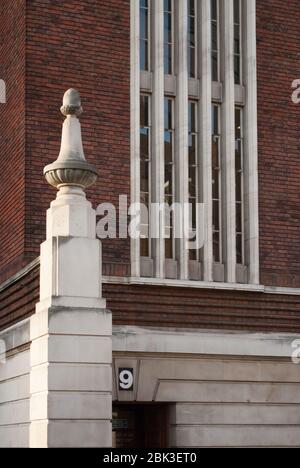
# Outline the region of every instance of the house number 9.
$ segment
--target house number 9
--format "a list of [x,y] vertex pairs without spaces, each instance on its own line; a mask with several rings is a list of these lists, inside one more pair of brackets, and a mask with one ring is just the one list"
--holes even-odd
[[133,369],[131,368],[120,368],[119,371],[119,390],[124,390],[129,391],[133,390],[133,380],[134,382]]

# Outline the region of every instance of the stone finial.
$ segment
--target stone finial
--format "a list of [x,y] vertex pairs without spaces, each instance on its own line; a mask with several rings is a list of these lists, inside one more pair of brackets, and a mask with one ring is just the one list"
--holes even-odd
[[61,108],[60,109],[62,114],[66,116],[70,115],[74,115],[78,116],[82,114],[83,110],[82,106],[81,105],[81,101],[80,96],[77,90],[76,90],[72,88],[65,92],[63,99],[63,104]]
[[57,160],[44,168],[44,174],[48,183],[58,189],[68,186],[77,186],[84,190],[95,182],[97,178],[97,171],[95,167],[87,162],[85,158],[82,142],[81,130],[81,126],[78,118],[83,111],[79,93],[74,89],[69,89],[64,95],[61,110],[62,114],[66,116],[63,126],[60,152]]

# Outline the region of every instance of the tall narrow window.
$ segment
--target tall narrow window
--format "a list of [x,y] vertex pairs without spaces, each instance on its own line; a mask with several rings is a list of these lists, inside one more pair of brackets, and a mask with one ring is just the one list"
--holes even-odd
[[173,47],[174,41],[173,34],[174,36],[173,25],[173,0],[164,0],[164,74],[173,74]]
[[[198,172],[198,153],[197,146],[198,148],[197,113],[197,102],[189,101],[188,109],[189,111],[189,134],[188,138],[189,144],[188,152],[189,160],[189,202],[190,206],[191,222],[190,224],[194,232],[196,231],[197,227],[197,206],[199,189]],[[199,260],[199,250],[189,250],[190,260]]]
[[235,84],[240,85],[241,83],[241,0],[234,0],[234,68]]
[[196,50],[197,36],[197,31],[196,0],[188,0],[188,66],[189,78],[196,78],[197,62]]
[[235,161],[236,205],[236,247],[237,259],[236,257],[237,264],[244,264],[244,198],[243,194],[244,190],[244,169],[243,146],[243,111],[239,108],[235,108]]
[[[174,109],[174,101],[171,99],[166,97],[164,103],[164,122],[165,127],[164,136],[164,161],[165,183],[164,187],[165,197],[165,203],[171,207],[174,201]],[[174,215],[171,210],[169,217],[166,217],[165,233],[166,237],[165,242],[165,255],[166,259],[174,259]]]
[[141,210],[141,226],[140,255],[143,257],[151,257],[151,245],[149,237],[149,215],[151,191],[150,190],[150,174],[151,136],[151,126],[150,97],[146,95],[141,95],[140,98],[140,201],[148,210]]
[[212,81],[220,81],[220,75],[219,71],[220,67],[219,61],[219,36],[220,32],[219,23],[219,0],[211,0],[211,42],[212,64]]
[[140,0],[140,69],[143,71],[150,71],[150,61],[149,59],[150,55],[149,51],[150,45],[150,36],[149,38],[150,27],[149,0]]
[[221,201],[221,165],[220,142],[220,107],[217,105],[213,105],[212,108],[212,174],[213,218],[213,257],[215,263],[222,263],[222,224]]

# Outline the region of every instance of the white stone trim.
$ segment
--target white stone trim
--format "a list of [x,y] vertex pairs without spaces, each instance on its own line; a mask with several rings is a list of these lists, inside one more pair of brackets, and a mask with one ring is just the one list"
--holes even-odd
[[[188,12],[186,0],[178,0],[176,5],[177,9],[177,16],[178,20],[177,25],[178,30],[177,35],[177,92],[175,104],[175,184],[176,202],[180,202],[183,207],[188,201],[188,87],[187,58],[188,47],[187,38],[187,20]],[[182,224],[180,228],[182,233],[181,238],[176,240],[176,258],[179,263],[179,278],[183,280],[188,279],[188,266],[189,252],[187,248],[187,240],[185,236],[185,228],[189,221],[186,216],[182,216]]]
[[253,284],[259,284],[259,230],[258,175],[257,111],[257,81],[256,58],[256,0],[247,0],[243,2],[244,15],[243,13],[244,22],[243,33],[244,41],[244,48],[243,52],[246,104],[244,111],[245,117],[245,137],[244,142],[245,164],[245,212],[247,221],[245,226],[246,244],[246,258],[248,266],[248,281]]
[[[242,291],[263,292],[265,291],[265,287],[261,285],[255,285],[235,283],[207,282],[202,281],[180,280],[167,279],[147,278],[119,277],[106,277],[108,276],[102,278],[102,282],[108,284],[119,284],[138,285],[151,286],[174,287],[180,287],[198,289],[210,289],[235,291]],[[299,296],[300,294],[300,288],[299,290]]]
[[0,332],[0,339],[5,341],[6,351],[7,352],[16,348],[30,343],[29,322],[30,319],[28,318]]
[[[140,136],[139,132],[140,122],[140,44],[139,17],[139,0],[130,0],[130,7],[131,41],[131,56],[130,60],[131,64],[130,71],[130,88],[131,110],[131,203],[140,203]],[[140,239],[131,238],[131,270],[133,275],[139,277],[140,275]]]
[[[268,286],[257,284],[222,283],[218,282],[195,281],[185,280],[158,279],[152,278],[126,277],[102,276],[102,282],[106,284],[135,284],[171,287],[180,287],[202,289],[214,289],[218,290],[263,292],[263,293],[279,295],[292,295],[296,296],[300,295],[300,288],[295,288]],[[25,268],[1,285],[0,286],[0,292],[8,287],[16,281],[38,266],[40,258],[38,257]],[[23,321],[13,326],[12,329],[22,323]],[[3,333],[11,329],[9,328],[0,333]]]
[[223,42],[223,49],[222,54],[223,60],[221,68],[221,78],[223,81],[224,100],[221,108],[222,134],[221,142],[222,150],[222,160],[225,162],[222,168],[223,178],[222,196],[223,202],[222,212],[224,217],[223,239],[224,247],[226,279],[229,283],[236,283],[236,252],[235,189],[235,96],[234,73],[234,56],[233,52],[234,36],[233,0],[220,0],[221,12],[221,23]]
[[102,278],[102,282],[108,284],[118,284],[141,285],[171,287],[180,287],[198,289],[213,289],[218,290],[239,291],[258,292],[270,294],[285,295],[300,295],[300,288],[292,288],[276,287],[253,284],[230,283],[212,282],[181,280],[146,278],[122,277],[109,277],[107,276]]
[[200,7],[201,11],[200,14],[201,22],[200,29],[201,45],[199,48],[199,61],[201,69],[199,112],[199,141],[200,169],[199,180],[201,181],[202,189],[201,200],[205,206],[205,241],[202,258],[203,264],[203,280],[209,282],[213,281],[213,258],[212,235],[212,160],[211,156],[212,150],[212,144],[211,137],[212,131],[211,118],[212,96],[211,50],[211,4],[210,0],[202,0]]
[[279,357],[286,358],[290,358],[293,350],[292,345],[293,341],[299,338],[300,334],[276,333],[250,333],[209,331],[169,328],[164,329],[159,328],[128,326],[113,326],[113,352],[134,352],[188,354],[244,356]]
[[38,266],[40,262],[40,257],[38,257],[30,263],[25,267],[18,272],[0,285],[0,293],[25,276]]

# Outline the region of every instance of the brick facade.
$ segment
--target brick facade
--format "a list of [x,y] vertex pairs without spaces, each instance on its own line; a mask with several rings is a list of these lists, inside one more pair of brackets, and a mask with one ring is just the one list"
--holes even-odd
[[25,238],[24,234],[25,224],[25,105],[25,0],[18,0],[14,2],[3,0],[0,4],[0,77],[6,82],[7,104],[0,104],[0,159],[1,163],[0,180],[0,281],[10,276],[21,268],[27,262],[24,258],[24,250]]
[[[55,194],[42,177],[43,166],[57,158],[62,119],[59,109],[63,92],[70,87],[76,87],[83,96],[84,113],[81,120],[86,157],[99,168],[98,183],[87,194],[95,206],[100,202],[107,201],[117,204],[119,194],[130,194],[130,42],[130,0],[115,0],[96,2],[89,0],[62,2],[54,0],[30,0],[26,2],[26,42],[25,37],[25,2],[3,0],[1,4],[0,77],[8,82],[8,104],[0,106],[0,154],[2,166],[0,190],[0,284],[39,254],[39,244],[45,239],[45,212]],[[299,188],[300,166],[300,107],[291,102],[291,82],[300,76],[300,8],[298,0],[290,0],[287,4],[279,1],[257,0],[259,179],[261,284],[300,288],[300,193]],[[299,300],[294,297],[247,293],[149,287],[106,285],[103,290],[114,313],[115,323],[161,324],[168,325],[263,330],[299,331]],[[104,263],[103,274],[113,276],[130,276],[129,240],[103,242]],[[22,313],[8,316],[7,309],[0,311],[0,328],[21,318]],[[25,316],[34,311],[33,303],[29,308],[20,308]],[[16,11],[11,12],[11,3]],[[31,297],[36,300],[36,293]]]
[[299,188],[300,166],[300,106],[293,103],[291,99],[292,90],[291,86],[293,79],[300,79],[300,6],[298,0],[283,2],[271,0],[257,0],[257,29],[258,97],[258,133],[259,155],[259,204],[260,226],[260,260],[261,282],[270,285],[300,287],[300,192]]
[[[62,96],[65,90],[71,87],[78,89],[83,97],[84,114],[81,119],[86,158],[97,166],[99,173],[98,182],[87,195],[94,205],[107,201],[117,205],[119,194],[130,194],[130,79],[129,75],[130,59],[130,27],[129,0],[115,0],[96,2],[91,0],[63,2],[50,0],[30,0],[27,4],[27,15],[26,19],[27,35],[26,52],[27,56],[26,97],[26,171],[28,175],[26,189],[26,224],[25,251],[33,260],[38,254],[41,240],[45,238],[45,212],[54,196],[54,192],[44,180],[42,174],[45,164],[54,161],[58,155],[60,142],[58,137],[61,131],[62,117],[59,111]],[[129,245],[127,241],[110,242],[103,245],[104,263],[118,264],[114,273],[123,275],[128,273],[130,258]]]
[[[107,307],[113,312],[113,324],[118,325],[154,326],[185,328],[240,330],[258,332],[280,332],[297,333],[300,329],[300,296],[278,295],[260,292],[232,291],[174,287],[164,288],[157,286],[103,284],[103,294],[107,301]],[[0,292],[0,331],[33,314],[39,297],[39,267],[37,266],[25,276],[15,281],[12,285]]]

